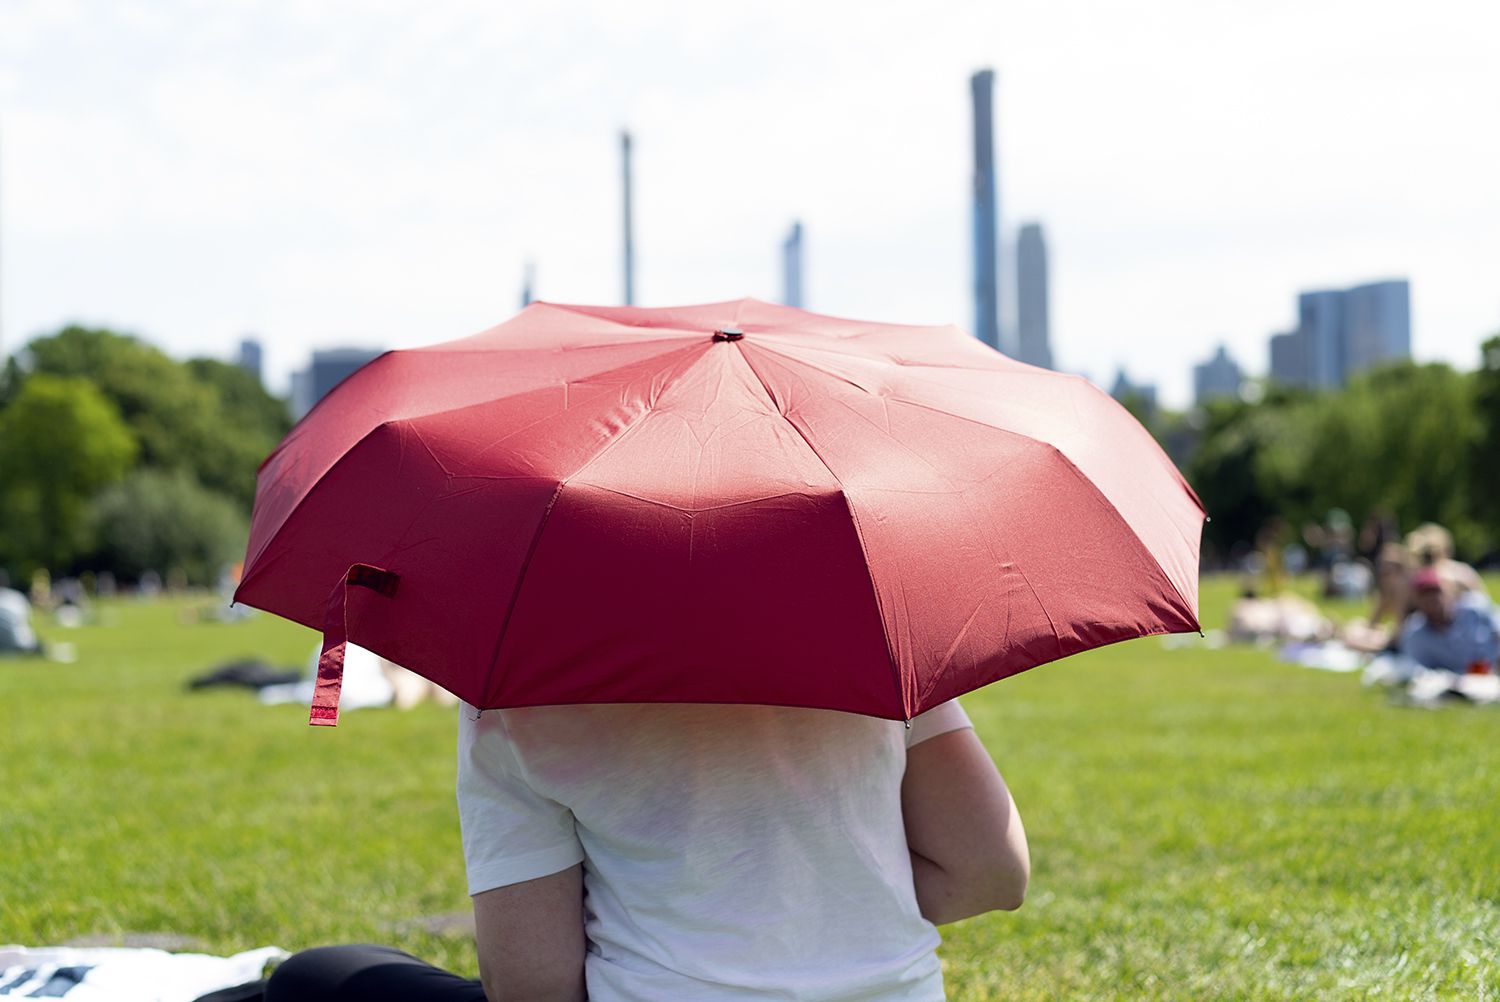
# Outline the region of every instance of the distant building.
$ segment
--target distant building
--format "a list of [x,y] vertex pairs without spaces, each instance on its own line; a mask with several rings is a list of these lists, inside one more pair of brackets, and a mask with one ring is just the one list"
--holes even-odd
[[1335,291],[1302,292],[1298,298],[1299,324],[1297,330],[1301,337],[1306,365],[1305,373],[1306,385],[1319,389],[1336,388],[1344,382],[1342,306],[1342,293]]
[[1000,349],[999,250],[1000,221],[993,133],[993,71],[986,69],[973,74],[970,81],[972,101],[973,135],[972,226],[975,311],[975,336],[992,347]]
[[1243,370],[1229,355],[1225,346],[1220,345],[1211,359],[1194,367],[1194,403],[1201,406],[1214,398],[1238,397],[1244,378]]
[[1017,274],[1016,290],[1017,312],[1017,359],[1023,362],[1050,369],[1054,367],[1050,341],[1048,272],[1047,254],[1043,232],[1040,224],[1032,223],[1020,227],[1016,248]]
[[795,221],[782,245],[783,271],[783,302],[787,305],[799,308],[804,307],[803,294],[803,251],[802,247],[803,229],[800,221]]
[[1344,293],[1343,315],[1344,333],[1344,363],[1346,379],[1381,364],[1411,358],[1410,303],[1409,282],[1401,280],[1372,283],[1353,288]]
[[1119,367],[1110,392],[1112,397],[1126,406],[1134,408],[1140,417],[1149,417],[1155,414],[1157,406],[1157,387],[1153,384],[1135,382],[1129,378],[1123,367]]
[[1403,279],[1368,284],[1345,290],[1323,290],[1301,293],[1298,298],[1298,326],[1294,331],[1273,336],[1270,345],[1270,373],[1272,380],[1281,384],[1317,389],[1330,389],[1345,385],[1351,377],[1378,365],[1411,357],[1409,283]]
[[239,367],[251,374],[259,382],[263,382],[263,354],[262,347],[257,339],[247,338],[240,340],[236,363]]
[[293,416],[299,420],[324,396],[341,382],[365,364],[382,354],[381,350],[358,348],[341,348],[314,351],[309,366],[300,372],[294,373],[292,379],[292,402]]
[[1299,331],[1293,331],[1273,335],[1270,340],[1270,378],[1272,382],[1293,386],[1307,385],[1307,364],[1304,348],[1304,339],[1299,336]]

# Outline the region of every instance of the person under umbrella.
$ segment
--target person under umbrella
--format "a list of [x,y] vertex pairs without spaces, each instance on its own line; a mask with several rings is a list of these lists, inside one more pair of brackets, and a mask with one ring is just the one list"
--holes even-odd
[[955,701],[902,723],[834,711],[757,706],[644,704],[523,708],[460,715],[458,794],[482,980],[463,979],[384,946],[344,946],[308,950],[287,961],[270,980],[267,1002],[308,1000],[659,999],[943,999],[936,925],[1022,904],[1029,876],[1028,846],[1020,815],[1002,777]]
[[941,999],[936,924],[1022,903],[1030,869],[1025,835],[1013,797],[953,697],[1050,660],[1130,637],[1195,629],[1201,504],[1149,435],[1097,387],[1007,360],[955,329],[868,324],[745,301],[665,310],[532,305],[512,322],[468,340],[385,356],[351,377],[305,419],[262,467],[240,599],[325,631],[313,723],[334,723],[342,652],[354,641],[438,682],[462,697],[457,790],[483,979],[470,982],[380,947],[333,947],[294,956],[272,979],[267,998],[680,998]]

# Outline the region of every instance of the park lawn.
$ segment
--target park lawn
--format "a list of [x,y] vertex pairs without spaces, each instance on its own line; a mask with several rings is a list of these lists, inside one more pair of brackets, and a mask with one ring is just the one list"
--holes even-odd
[[[1500,998],[1500,709],[1454,706],[1428,711],[1398,706],[1349,677],[1283,666],[1261,649],[1176,648],[1150,638],[1091,653],[989,687],[964,701],[1013,788],[1029,832],[1034,878],[1025,908],[945,927],[942,958],[953,999],[1073,999]],[[77,645],[77,664],[0,661],[0,941],[39,945],[166,934],[193,948],[224,954],[271,943],[291,950],[331,942],[384,941],[459,971],[475,971],[472,939],[443,918],[467,909],[452,782],[454,710],[352,712],[337,729],[307,728],[304,708],[261,708],[246,691],[185,692],[184,680],[217,663],[247,654],[301,666],[317,640],[312,633],[263,615],[242,623],[184,622],[184,600],[104,604],[97,624],[43,635]],[[1234,582],[1205,581],[1203,622],[1222,623]]]

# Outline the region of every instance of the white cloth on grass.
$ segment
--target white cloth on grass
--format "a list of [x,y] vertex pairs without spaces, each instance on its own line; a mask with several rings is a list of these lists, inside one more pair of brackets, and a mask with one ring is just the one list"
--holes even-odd
[[267,962],[286,958],[286,952],[276,947],[266,947],[226,957],[131,948],[33,948],[0,945],[0,998],[39,998],[62,999],[66,1002],[191,1002],[204,994],[258,980]]
[[0,652],[11,651],[31,652],[37,648],[37,640],[30,624],[30,603],[22,593],[13,589],[0,587]]
[[[344,667],[339,700],[340,711],[389,706],[394,698],[394,689],[382,671],[382,660],[377,654],[351,643],[346,646]],[[288,703],[311,704],[314,694],[321,647],[316,647],[311,657],[307,677],[300,681],[262,687],[258,693],[259,702],[266,705],[276,705]]]
[[960,705],[952,701],[904,723],[833,711],[759,706],[648,704],[561,706],[476,712],[462,704],[458,744],[458,800],[471,895],[550,874],[584,861],[588,995],[593,1000],[689,998],[703,1002],[773,998],[808,1000],[927,1000],[944,998],[936,929],[918,909],[900,802],[908,746],[970,724]]

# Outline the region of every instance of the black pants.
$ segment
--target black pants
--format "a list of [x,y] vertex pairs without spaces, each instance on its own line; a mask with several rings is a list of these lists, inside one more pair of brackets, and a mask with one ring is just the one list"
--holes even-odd
[[449,973],[393,948],[375,945],[347,945],[315,948],[295,954],[274,971],[265,990],[264,1002],[463,1002],[487,1002],[481,983]]

